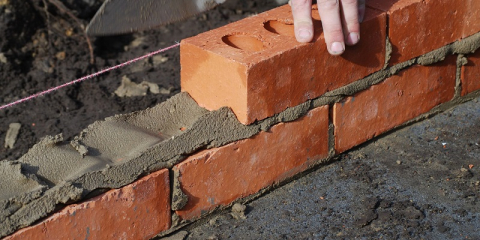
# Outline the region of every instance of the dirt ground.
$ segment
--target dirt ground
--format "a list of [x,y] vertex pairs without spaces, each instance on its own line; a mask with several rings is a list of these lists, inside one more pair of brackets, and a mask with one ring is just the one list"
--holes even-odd
[[[60,0],[64,7],[58,8],[55,0],[0,0],[0,58],[0,105],[5,104],[134,58],[171,45],[180,40],[278,6],[273,0],[263,1],[257,0],[240,1],[236,0],[230,1],[204,14],[154,30],[112,37],[91,38],[93,48],[95,63],[91,65],[88,45],[80,24],[86,26],[103,1],[99,0]],[[0,111],[0,159],[17,159],[44,136],[62,134],[65,140],[69,140],[93,122],[117,114],[126,113],[154,106],[180,91],[180,80],[179,49],[176,48],[158,56],[80,83],[8,109]],[[161,93],[155,94],[148,92],[146,96],[130,97],[119,97],[113,93],[119,86],[124,75],[137,84],[146,81],[158,84]],[[13,149],[3,147],[6,134],[10,123],[16,122],[22,125]],[[77,17],[78,22],[69,15]]]

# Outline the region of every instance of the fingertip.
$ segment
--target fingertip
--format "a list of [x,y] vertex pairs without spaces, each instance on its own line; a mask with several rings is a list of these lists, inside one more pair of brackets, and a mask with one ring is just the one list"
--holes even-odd
[[310,30],[305,28],[301,28],[297,30],[295,35],[298,42],[302,42],[304,43],[312,41],[313,37],[313,32]]
[[341,42],[333,42],[328,49],[329,53],[332,55],[341,55],[345,50],[345,43]]
[[311,6],[311,0],[299,0],[295,1],[291,1],[292,14],[294,22],[295,36],[297,41],[302,43],[311,42],[313,39],[313,35],[314,35],[312,18],[311,13],[312,13]]
[[360,38],[360,36],[358,32],[352,32],[347,35],[349,36],[346,36],[346,44],[350,46],[353,45],[357,44],[359,42]]

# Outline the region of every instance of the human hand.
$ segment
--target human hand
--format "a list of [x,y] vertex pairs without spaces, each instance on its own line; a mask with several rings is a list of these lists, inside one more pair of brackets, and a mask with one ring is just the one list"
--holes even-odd
[[[345,50],[345,44],[350,45],[355,45],[360,39],[360,28],[359,24],[363,19],[365,11],[365,0],[317,0],[318,9],[322,23],[325,41],[330,54],[335,55],[341,55]],[[312,0],[290,0],[294,21],[295,35],[298,42],[308,42],[312,41],[314,33],[312,18]]]

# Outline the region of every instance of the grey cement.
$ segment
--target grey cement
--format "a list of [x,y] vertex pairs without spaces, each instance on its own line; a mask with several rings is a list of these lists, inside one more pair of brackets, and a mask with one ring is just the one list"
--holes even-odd
[[[239,123],[232,111],[226,108],[210,112],[200,107],[184,92],[153,108],[129,114],[114,116],[92,124],[82,132],[71,142],[65,142],[61,135],[47,137],[30,149],[29,152],[16,161],[11,161],[7,164],[2,162],[2,171],[12,171],[0,177],[0,188],[5,191],[0,196],[0,217],[5,220],[0,223],[0,237],[10,234],[19,228],[27,226],[55,211],[62,204],[67,204],[99,194],[105,190],[124,186],[149,173],[164,168],[170,168],[190,154],[201,149],[222,146],[235,141],[248,138],[279,123],[293,121],[303,116],[311,109],[341,101],[345,96],[349,96],[381,82],[386,78],[415,64],[430,64],[443,59],[450,54],[459,54],[459,58],[478,49],[480,45],[480,33],[420,57],[382,70],[346,86],[329,92],[322,96],[286,110],[276,115],[248,126]],[[177,187],[173,186],[174,208],[181,208],[185,203],[185,197]],[[460,98],[456,99],[435,109],[424,117],[444,110],[470,98]],[[463,65],[460,58],[458,66]]]
[[480,239],[480,97],[472,101],[461,105],[427,120],[411,125],[370,142],[339,157],[336,162],[323,166],[303,177],[281,187],[254,201],[247,204],[246,219],[235,218],[228,212],[216,215],[204,220],[202,224],[185,229],[189,234],[181,239]]
[[[0,209],[4,210],[0,214],[0,219],[5,219],[5,218],[19,209],[24,205],[29,203],[31,199],[40,197],[41,193],[46,189],[46,185],[42,184],[36,177],[35,175],[21,173],[21,164],[4,161],[0,163],[0,200]],[[12,182],[16,182],[18,184],[9,184]]]

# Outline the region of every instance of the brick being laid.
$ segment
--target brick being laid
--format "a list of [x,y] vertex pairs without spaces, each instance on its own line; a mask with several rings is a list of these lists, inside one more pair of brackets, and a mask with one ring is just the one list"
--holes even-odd
[[449,101],[454,97],[456,82],[456,56],[449,56],[443,61],[434,65],[424,66],[417,65],[406,69],[376,85],[372,86],[368,89],[347,98],[343,101],[335,104],[333,108],[333,117],[335,141],[335,149],[338,154],[349,149],[404,123],[420,115],[429,111],[434,107],[442,103]]
[[290,6],[286,5],[272,10],[181,41],[181,81],[182,91],[188,92],[200,106],[213,110],[225,106],[230,107],[242,124],[249,124],[268,117],[294,106],[355,81],[383,68],[385,60],[386,15],[380,11],[367,8],[365,19],[361,26],[362,41],[354,47],[347,47],[347,51],[342,56],[331,56],[327,51],[324,40],[318,11],[312,9],[315,27],[315,35],[313,43],[298,43],[295,39],[293,31],[293,20]]
[[221,147],[202,151],[189,157],[184,161],[174,167],[174,171],[178,171],[181,190],[188,196],[188,203],[181,209],[175,212],[183,220],[192,220],[198,218],[203,214],[212,211],[217,207],[227,205],[239,198],[246,197],[305,170],[312,164],[328,156],[329,148],[329,133],[328,106],[323,106],[312,110],[305,116],[293,122],[277,124],[267,132],[262,132],[251,138],[243,140]]

